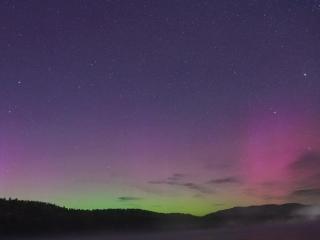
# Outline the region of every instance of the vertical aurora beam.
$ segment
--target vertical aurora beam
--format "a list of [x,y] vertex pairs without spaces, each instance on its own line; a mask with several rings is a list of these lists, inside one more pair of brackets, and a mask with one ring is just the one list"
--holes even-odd
[[296,161],[298,157],[313,146],[317,148],[318,141],[313,134],[316,129],[312,119],[302,110],[292,109],[289,105],[286,107],[278,107],[279,110],[256,111],[249,119],[248,135],[244,140],[246,143],[242,165],[247,187],[254,190],[256,196],[263,202],[263,198],[270,198],[270,201],[286,201],[285,197],[294,189],[295,183],[291,177],[292,173],[289,166]]

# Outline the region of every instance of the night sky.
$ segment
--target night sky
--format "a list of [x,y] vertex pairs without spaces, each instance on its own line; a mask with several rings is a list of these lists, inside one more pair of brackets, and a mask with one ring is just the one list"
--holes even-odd
[[100,208],[139,208],[163,212],[180,212],[203,214],[220,209],[241,205],[293,202],[320,203],[320,1],[316,0],[134,0],[0,0],[0,197],[45,201],[68,207],[89,209]]

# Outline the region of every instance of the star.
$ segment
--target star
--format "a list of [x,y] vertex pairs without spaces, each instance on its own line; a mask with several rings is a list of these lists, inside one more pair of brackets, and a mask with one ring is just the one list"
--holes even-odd
[[303,75],[305,78],[309,75],[308,74],[307,72],[304,72]]

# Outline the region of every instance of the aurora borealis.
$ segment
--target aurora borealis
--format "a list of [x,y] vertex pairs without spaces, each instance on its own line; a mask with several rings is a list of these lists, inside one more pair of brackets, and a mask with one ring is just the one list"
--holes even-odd
[[68,1],[30,0],[22,1],[6,0],[0,2],[0,196],[52,202],[62,206],[87,209],[100,208],[139,208],[163,212],[185,212],[199,215],[234,206],[255,204],[296,202],[317,204],[320,199],[320,0],[226,0],[222,1],[190,0],[109,0],[72,0]]

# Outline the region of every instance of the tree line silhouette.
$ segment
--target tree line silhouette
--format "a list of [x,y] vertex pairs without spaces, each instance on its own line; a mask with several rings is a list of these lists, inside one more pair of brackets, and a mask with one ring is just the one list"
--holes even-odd
[[120,209],[90,210],[70,209],[58,206],[48,203],[32,201],[25,201],[14,199],[0,199],[0,234],[46,234],[71,232],[94,231],[145,231],[179,229],[202,228],[211,228],[221,226],[244,224],[253,224],[276,221],[285,221],[293,218],[293,212],[305,206],[298,204],[270,205],[250,207],[234,208],[220,211],[201,217],[185,214],[169,214],[159,213],[137,209]]

